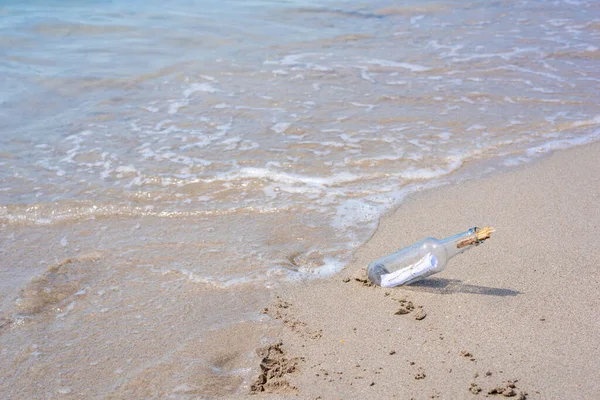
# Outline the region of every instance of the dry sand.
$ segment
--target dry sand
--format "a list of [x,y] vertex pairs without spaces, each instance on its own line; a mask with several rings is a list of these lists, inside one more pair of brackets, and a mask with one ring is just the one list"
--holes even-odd
[[[484,179],[416,194],[383,220],[373,238],[358,251],[353,262],[342,274],[326,280],[282,287],[265,312],[273,318],[273,338],[282,342],[260,352],[262,374],[255,389],[265,398],[341,399],[436,398],[459,399],[465,398],[596,399],[600,390],[598,363],[600,359],[600,267],[600,143],[557,153],[525,168]],[[368,286],[360,281],[360,269],[373,260],[427,236],[445,237],[474,226],[496,226],[497,231],[488,242],[452,260],[444,272],[412,286],[390,289]]]

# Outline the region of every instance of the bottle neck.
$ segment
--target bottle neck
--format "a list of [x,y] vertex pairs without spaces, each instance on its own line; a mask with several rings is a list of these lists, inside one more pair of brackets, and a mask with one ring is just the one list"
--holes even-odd
[[470,229],[466,231],[442,240],[441,241],[444,246],[446,250],[448,260],[458,254],[465,252],[465,251],[478,245],[480,241],[477,237],[477,227]]

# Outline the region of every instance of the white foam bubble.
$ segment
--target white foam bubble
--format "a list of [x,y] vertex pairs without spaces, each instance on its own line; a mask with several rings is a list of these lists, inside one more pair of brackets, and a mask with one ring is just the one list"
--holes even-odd
[[588,134],[580,136],[576,136],[568,138],[549,141],[541,145],[536,146],[528,149],[526,152],[527,155],[532,156],[550,152],[556,150],[570,148],[576,146],[585,144],[600,140],[600,128]]
[[485,130],[486,128],[487,127],[479,124],[475,124],[470,126],[465,130],[469,131],[478,130]]
[[410,19],[410,24],[413,25],[417,24],[421,19],[425,18],[425,15],[418,15],[416,16],[412,16]]
[[380,211],[379,207],[372,204],[364,200],[356,199],[347,199],[337,206],[335,216],[332,220],[332,226],[337,229],[343,231],[348,231],[348,229],[358,226],[364,226],[364,224],[374,223],[378,219]]
[[351,102],[350,104],[356,107],[362,107],[367,108],[367,112],[369,112],[373,110],[376,106],[377,105],[371,104],[365,104],[357,102]]
[[115,169],[116,172],[121,173],[134,173],[138,172],[136,168],[132,165],[127,165],[125,166],[120,166]]
[[406,69],[415,72],[423,72],[431,70],[431,68],[420,65],[409,63],[378,59],[367,60],[368,64],[380,66],[385,67],[392,67]]
[[511,167],[521,165],[529,161],[529,159],[524,157],[513,157],[507,158],[502,162],[504,166]]
[[464,45],[460,44],[454,45],[446,45],[440,44],[437,40],[433,40],[428,43],[426,47],[429,48],[436,50],[442,50],[446,49],[450,51],[446,52],[443,52],[439,55],[443,58],[449,57],[457,55],[458,51],[464,48]]
[[366,68],[361,68],[360,73],[361,78],[372,83],[376,83],[376,82],[368,72]]
[[574,127],[581,127],[600,124],[600,115],[597,116],[591,119],[586,120],[578,121],[573,122],[572,125]]
[[285,56],[279,60],[270,60],[264,61],[264,65],[278,65],[291,66],[301,64],[301,60],[305,58],[319,55],[319,53],[300,53],[296,54],[293,54]]
[[396,80],[394,81],[390,81],[386,82],[386,84],[391,85],[404,85],[408,84],[408,81],[402,80]]
[[199,92],[212,93],[216,93],[220,91],[212,85],[208,83],[192,83],[188,88],[184,90],[183,94],[185,98],[189,98],[193,93]]
[[265,168],[241,168],[239,170],[215,176],[214,178],[204,179],[203,182],[228,181],[232,181],[248,179],[255,179],[290,184],[300,184],[308,186],[318,187],[333,186],[339,184],[355,181],[361,179],[361,176],[346,172],[335,174],[328,177],[310,176],[280,172]]
[[409,180],[433,180],[449,174],[459,169],[463,165],[462,156],[453,156],[446,159],[447,162],[445,167],[441,166],[437,166],[428,168],[408,168],[398,174],[403,178]]
[[220,144],[225,145],[225,150],[233,150],[237,148],[242,139],[238,136],[234,137],[228,138],[220,142]]
[[484,59],[499,58],[505,60],[509,60],[515,56],[525,53],[540,53],[540,47],[531,47],[529,48],[515,48],[511,51],[494,53],[484,53],[480,52],[473,54],[461,57],[456,57],[452,58],[452,62],[466,62],[475,60]]
[[302,267],[298,270],[300,273],[315,277],[323,278],[335,275],[339,272],[344,268],[346,264],[344,261],[331,257],[324,257],[323,260],[323,265],[313,268]]
[[279,122],[281,123],[277,123],[271,127],[271,130],[277,133],[284,133],[291,125],[291,123],[283,122]]
[[173,100],[169,102],[168,110],[168,114],[173,115],[173,114],[177,114],[179,110],[180,109],[189,105],[189,101],[177,101]]

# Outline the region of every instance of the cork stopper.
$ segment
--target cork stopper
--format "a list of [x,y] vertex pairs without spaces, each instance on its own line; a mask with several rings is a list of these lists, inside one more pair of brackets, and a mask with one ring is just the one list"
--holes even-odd
[[477,245],[491,237],[491,233],[495,232],[495,229],[492,227],[485,227],[480,229],[475,227],[475,237],[468,238],[462,241],[457,244],[457,248],[462,248],[471,245]]
[[491,233],[495,232],[495,229],[492,227],[484,227],[484,228],[476,230],[476,236],[478,241],[483,241],[491,237]]

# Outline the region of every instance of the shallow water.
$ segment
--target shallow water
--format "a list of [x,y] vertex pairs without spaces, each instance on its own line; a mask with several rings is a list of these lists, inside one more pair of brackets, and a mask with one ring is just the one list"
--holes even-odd
[[[213,331],[262,319],[256,311],[268,295],[267,289],[284,281],[331,275],[342,269],[354,251],[372,235],[382,214],[398,205],[408,193],[522,164],[550,151],[600,140],[599,82],[600,4],[590,1],[443,2],[269,1],[177,1],[171,2],[3,2],[0,8],[0,139],[1,306],[6,331],[31,329],[22,346],[49,332],[60,338],[63,320],[79,321],[91,332],[100,332],[106,320],[134,317],[144,335],[168,338],[170,329],[157,327],[166,314],[180,316],[183,335],[193,330],[196,340],[204,340]],[[125,375],[120,389],[156,360],[150,357],[132,368],[118,367]],[[243,366],[227,368],[235,392],[246,378]],[[165,310],[152,313],[151,298],[179,300]],[[186,320],[183,302],[197,306],[194,322]],[[74,261],[55,272],[52,267],[70,256]],[[63,338],[44,342],[56,347]],[[173,387],[173,397],[187,394]],[[172,362],[174,356],[163,355],[162,362]]]

